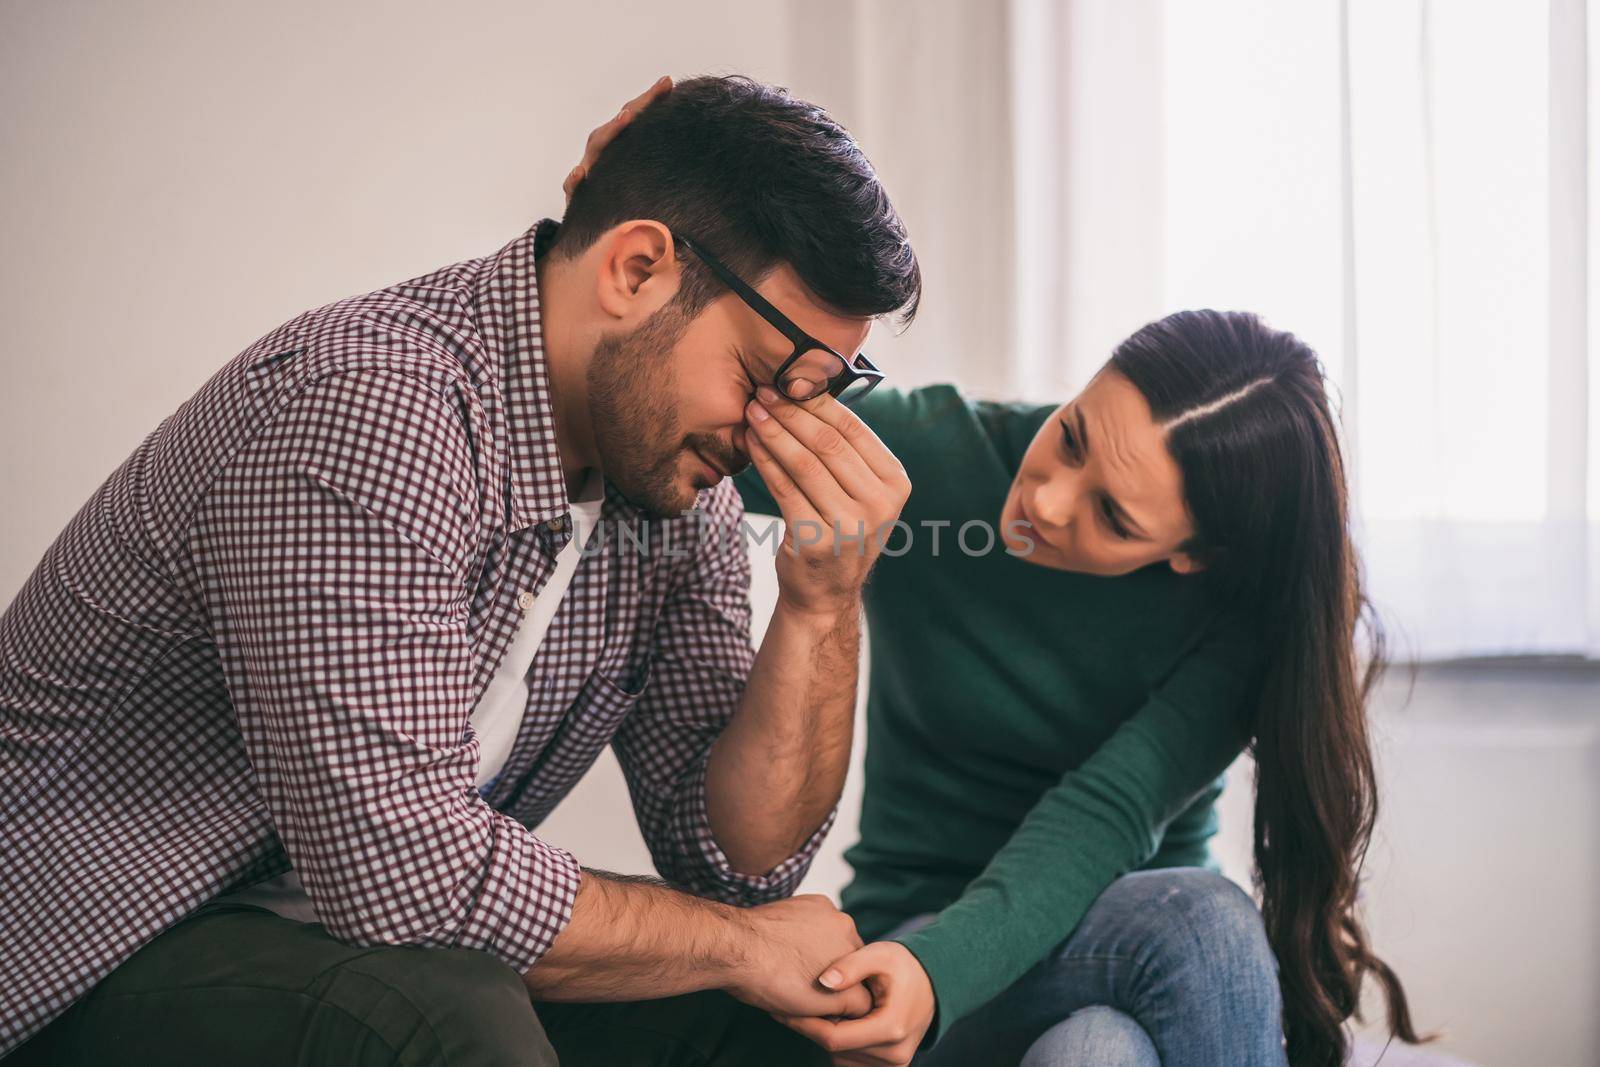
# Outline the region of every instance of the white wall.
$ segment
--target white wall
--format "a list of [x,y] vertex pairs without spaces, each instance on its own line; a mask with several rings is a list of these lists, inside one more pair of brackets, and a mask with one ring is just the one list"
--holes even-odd
[[[925,310],[907,335],[876,329],[867,349],[903,384],[956,379],[987,393],[1005,392],[1011,252],[1004,25],[962,0],[892,5],[830,0],[563,3],[481,0],[453,3],[285,0],[279,3],[80,0],[70,4],[0,3],[0,293],[0,371],[0,499],[17,502],[0,511],[0,595],[11,596],[65,520],[139,440],[232,354],[298,311],[496,249],[541,215],[561,213],[560,185],[590,130],[661,73],[747,72],[826,106],[867,146],[925,260]],[[926,144],[950,145],[939,167],[924,165]],[[952,78],[953,70],[993,71],[992,77]],[[951,113],[984,117],[952,130]]]
[[0,348],[0,500],[0,592],[8,601],[65,520],[150,429],[235,352],[298,311],[493,250],[562,205],[559,183],[580,154],[585,134],[660,74],[742,71],[781,83],[789,74],[788,8],[726,0],[581,4],[480,0],[464,3],[286,0],[274,3],[98,0],[63,4],[6,3],[0,12],[0,321],[6,325]]
[[[1419,1028],[1441,1032],[1440,1047],[1492,1067],[1593,1067],[1600,1059],[1600,830],[1600,666],[1504,664],[1393,668],[1373,705],[1383,808],[1368,863],[1363,905],[1376,948],[1405,981]],[[1252,767],[1243,759],[1232,769],[1221,809],[1220,855],[1230,876],[1248,885]],[[1377,1000],[1368,997],[1369,1023],[1383,1022]]]

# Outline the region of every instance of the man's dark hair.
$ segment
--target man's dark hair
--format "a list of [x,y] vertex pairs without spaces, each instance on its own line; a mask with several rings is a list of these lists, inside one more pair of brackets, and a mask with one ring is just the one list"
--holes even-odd
[[[557,258],[577,257],[610,228],[630,219],[652,219],[696,240],[751,285],[785,262],[823,303],[842,315],[869,316],[898,312],[904,323],[914,317],[921,290],[920,270],[904,227],[868,160],[847,132],[819,107],[741,75],[687,79],[643,110],[606,147],[574,193],[549,254]],[[685,259],[679,305],[690,319],[725,290],[691,253]]]

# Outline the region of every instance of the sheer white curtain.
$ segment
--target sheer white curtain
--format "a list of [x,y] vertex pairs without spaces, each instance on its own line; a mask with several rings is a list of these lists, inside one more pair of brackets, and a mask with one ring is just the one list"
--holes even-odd
[[1600,386],[1589,331],[1591,234],[1586,207],[1600,167],[1591,166],[1589,37],[1584,0],[1352,0],[1075,3],[1018,0],[1011,7],[1017,128],[1018,344],[1014,383],[1020,393],[1058,392],[1061,380],[1080,381],[1128,329],[1174,308],[1201,306],[1254,309],[1317,346],[1340,389],[1371,589],[1398,639],[1396,652],[1427,658],[1517,654],[1600,654]]

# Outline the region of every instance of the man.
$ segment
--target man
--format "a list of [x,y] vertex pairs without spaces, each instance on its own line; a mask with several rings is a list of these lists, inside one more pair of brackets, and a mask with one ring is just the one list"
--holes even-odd
[[[921,279],[903,227],[860,150],[820,109],[743,78],[702,78],[645,105],[587,173],[560,226],[544,222],[493,255],[300,315],[235,358],[140,445],[57,539],[0,624],[0,1046],[27,1062],[426,1063],[642,1063],[669,1052],[694,1062],[811,1062],[819,1053],[764,1014],[859,1014],[866,992],[831,993],[815,981],[827,963],[860,944],[849,921],[821,897],[788,898],[829,826],[846,769],[855,691],[860,587],[878,546],[849,535],[893,520],[910,487],[897,461],[833,395],[875,380],[860,350],[875,315],[914,311]],[[532,833],[610,742],[664,884],[592,871]],[[780,600],[758,654],[749,648],[748,560],[731,475],[752,455],[799,536],[778,557]]]

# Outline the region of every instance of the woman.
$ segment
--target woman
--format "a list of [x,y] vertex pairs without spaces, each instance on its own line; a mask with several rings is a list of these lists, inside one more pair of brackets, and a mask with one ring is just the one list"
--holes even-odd
[[[842,899],[869,945],[838,961],[819,980],[837,988],[864,981],[875,996],[872,1014],[856,1020],[784,1019],[850,1064],[987,1065],[1339,1065],[1364,978],[1379,981],[1396,1035],[1417,1040],[1397,977],[1371,950],[1355,910],[1360,871],[1378,807],[1365,706],[1381,657],[1381,633],[1369,627],[1371,660],[1362,670],[1355,636],[1367,608],[1349,528],[1344,468],[1321,365],[1309,346],[1247,314],[1194,311],[1168,316],[1127,338],[1080,396],[1057,408],[971,402],[950,387],[874,392],[854,409],[903,461],[915,488],[865,592],[872,654],[861,840],[846,855],[857,873]],[[1262,906],[1207,867],[1220,774],[1246,747],[1257,760],[1255,861]],[[752,448],[756,468],[739,478],[747,509],[775,513],[760,476],[780,473],[767,450]],[[570,184],[629,117],[627,112],[597,132]]]
[[[855,409],[903,461],[915,488],[901,517],[915,536],[891,538],[866,592],[872,655],[861,841],[846,854],[857,874],[842,898],[869,946],[835,964],[839,985],[867,980],[877,1005],[865,1021],[791,1020],[828,1047],[873,1050],[841,1062],[900,1063],[928,1036],[919,1064],[1339,1064],[1363,976],[1379,979],[1400,1037],[1415,1039],[1401,985],[1369,948],[1355,912],[1358,873],[1376,812],[1375,786],[1364,704],[1378,662],[1359,669],[1354,637],[1364,602],[1347,526],[1344,474],[1320,365],[1306,345],[1244,313],[1183,312],[1147,326],[1125,341],[1081,395],[1059,408],[973,403],[949,387],[872,394]],[[1219,775],[1247,744],[1258,762],[1255,851],[1265,924],[1245,894],[1206,868]],[[973,519],[1005,532],[1008,551],[968,556],[951,541]],[[750,510],[771,510],[759,483],[746,474],[741,487]],[[941,552],[927,541],[931,529],[946,531]]]

